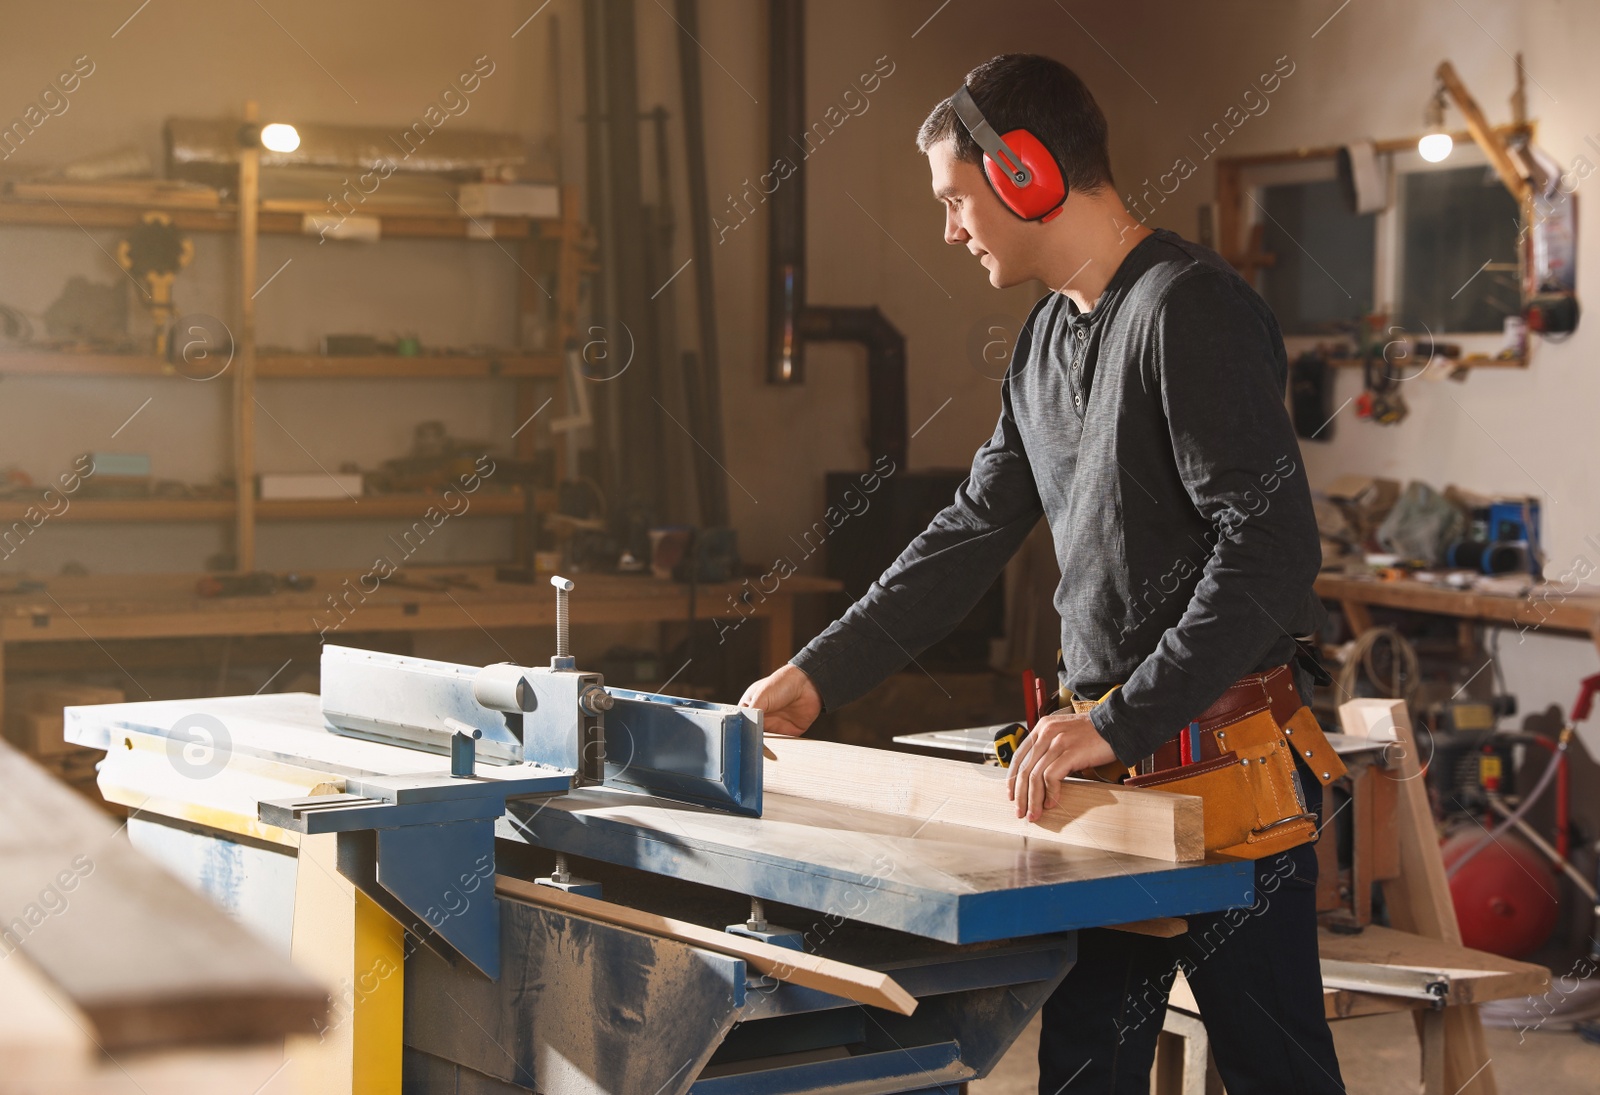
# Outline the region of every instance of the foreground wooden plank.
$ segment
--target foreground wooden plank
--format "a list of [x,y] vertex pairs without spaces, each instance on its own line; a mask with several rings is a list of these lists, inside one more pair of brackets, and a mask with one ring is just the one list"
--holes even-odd
[[1060,801],[1034,824],[1014,817],[1015,806],[1007,799],[1004,770],[968,762],[770,734],[765,737],[764,791],[773,793],[1030,838],[1178,862],[1197,861],[1205,857],[1202,806],[1199,797],[1072,779],[1063,782]]
[[277,1040],[324,1018],[328,1003],[327,990],[217,908],[132,848],[116,824],[6,744],[0,743],[0,908],[0,961],[20,950],[63,1001],[87,1019],[94,1042],[108,1052],[164,1046]]
[[69,1075],[74,1076],[92,1070],[95,1049],[87,1033],[90,1021],[55,989],[23,954],[8,954],[0,963],[0,1014],[5,1014],[5,1022],[0,1024],[0,1069],[7,1081],[0,1081],[0,1091],[6,1082],[43,1085]]
[[745,960],[751,968],[762,974],[906,1015],[913,1014],[918,1002],[888,974],[738,936],[719,930],[504,876],[496,876],[496,893],[634,930],[665,937]]

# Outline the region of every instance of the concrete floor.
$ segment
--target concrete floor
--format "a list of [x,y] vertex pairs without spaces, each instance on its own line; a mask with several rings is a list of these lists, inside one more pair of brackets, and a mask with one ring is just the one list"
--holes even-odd
[[[1521,1038],[1515,1029],[1485,1028],[1499,1090],[1506,1095],[1591,1095],[1600,1090],[1600,1046],[1588,1044],[1573,1033],[1542,1030]],[[1410,1017],[1401,1013],[1337,1021],[1333,1029],[1347,1091],[1352,1095],[1415,1095],[1418,1091],[1419,1049]],[[1040,1027],[1036,1019],[989,1078],[969,1084],[969,1095],[1035,1095],[1037,1082],[1036,1054]]]

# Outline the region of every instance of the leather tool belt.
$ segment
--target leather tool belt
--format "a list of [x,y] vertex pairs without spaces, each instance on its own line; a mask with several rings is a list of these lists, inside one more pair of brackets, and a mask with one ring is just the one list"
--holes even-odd
[[[1124,784],[1202,797],[1206,850],[1246,858],[1261,858],[1314,839],[1317,829],[1316,815],[1308,812],[1294,761],[1297,754],[1324,787],[1346,773],[1346,767],[1327,741],[1310,708],[1302,705],[1289,664],[1241,678],[1191,724],[1160,747],[1123,780]],[[1083,714],[1099,702],[1070,698],[1073,708]],[[1115,781],[1115,776],[1104,766],[1085,776]]]

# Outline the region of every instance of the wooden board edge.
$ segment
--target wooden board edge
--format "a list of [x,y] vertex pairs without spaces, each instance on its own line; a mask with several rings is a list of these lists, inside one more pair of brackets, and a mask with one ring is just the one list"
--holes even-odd
[[[966,762],[846,744],[767,734],[763,740],[765,789],[771,793],[989,832],[1171,862],[1196,862],[1205,858],[1203,804],[1197,796],[1156,789],[1133,788],[1095,780],[1070,778],[1062,781],[1059,802],[1031,824],[1007,815],[1002,775],[983,775],[981,766]],[[927,784],[942,772],[971,786],[976,776],[995,783],[994,817],[979,820],[944,811],[944,803],[929,811],[894,806],[894,800],[927,793]],[[921,779],[902,778],[898,796],[891,786],[880,800],[831,788],[822,774],[866,768],[890,757],[898,768],[919,772]],[[1119,806],[1137,815],[1135,805],[1145,810],[1167,810],[1166,823],[1144,827],[1116,824],[1098,811]],[[968,788],[955,787],[945,803],[957,800],[965,789],[964,805],[976,800]]]
[[888,974],[803,952],[787,949],[700,925],[502,875],[495,876],[497,894],[662,937],[743,959],[760,973],[909,1016],[917,1008],[917,1000]]

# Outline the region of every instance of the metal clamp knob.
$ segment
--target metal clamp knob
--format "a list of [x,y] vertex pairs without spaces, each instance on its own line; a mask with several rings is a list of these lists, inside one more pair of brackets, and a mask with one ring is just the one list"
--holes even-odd
[[614,697],[602,687],[595,685],[591,685],[582,691],[579,697],[579,705],[589,714],[598,716],[612,709],[615,702]]
[[551,584],[556,590],[556,651],[551,660],[551,669],[575,669],[575,660],[570,651],[570,623],[568,595],[574,588],[574,583],[570,580],[555,574],[550,580]]

